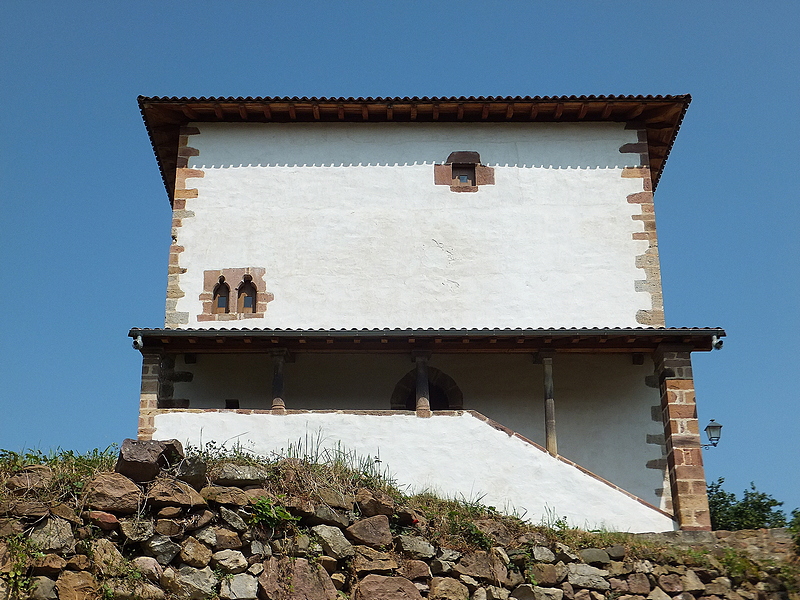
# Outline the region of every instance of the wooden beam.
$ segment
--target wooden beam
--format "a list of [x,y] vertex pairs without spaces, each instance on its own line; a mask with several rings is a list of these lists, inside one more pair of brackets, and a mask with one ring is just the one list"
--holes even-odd
[[641,115],[644,110],[646,104],[642,103],[641,103],[626,117],[629,119],[634,119]]
[[439,104],[434,104],[433,107],[433,119],[434,121],[438,120],[439,116]]
[[290,104],[289,107],[289,115],[292,120],[296,120],[296,110],[294,104]]
[[533,103],[531,107],[529,118],[532,120],[535,119],[538,113],[538,105],[539,104]]
[[390,103],[386,108],[386,117],[388,121],[392,121],[393,119],[393,107]]
[[513,103],[509,103],[507,107],[506,112],[505,118],[510,120],[513,116],[514,112],[514,107]]
[[197,112],[196,112],[190,107],[186,105],[181,106],[182,111],[186,117],[194,121],[200,120],[200,117]]
[[410,117],[412,121],[417,119],[417,108],[416,104],[412,104],[410,112]]
[[239,113],[241,118],[246,121],[248,120],[248,112],[246,106],[243,104],[239,104],[238,109],[239,109]]
[[319,105],[315,103],[312,106],[312,112],[315,120],[320,120],[320,116]]
[[362,104],[361,112],[363,121],[368,121],[369,119],[369,112],[368,107],[366,104]]
[[585,103],[582,103],[578,114],[578,119],[581,120],[585,117],[587,110],[587,103],[583,102]]
[[611,102],[607,103],[601,115],[601,119],[605,120],[606,119],[610,116],[612,111],[613,106]]
[[464,115],[464,108],[462,104],[458,104],[457,115],[457,120],[462,120]]
[[564,104],[562,103],[558,103],[554,112],[554,119],[558,119],[562,116],[564,108]]
[[489,114],[489,105],[488,103],[484,103],[482,107],[481,120],[486,120]]
[[341,122],[342,121],[344,120],[345,116],[344,106],[339,104],[338,109],[338,118]]
[[267,120],[272,120],[271,107],[267,104],[266,103],[263,107],[263,111],[264,115]]
[[217,119],[221,120],[224,118],[224,114],[221,105],[215,102],[214,107],[215,114],[217,118]]

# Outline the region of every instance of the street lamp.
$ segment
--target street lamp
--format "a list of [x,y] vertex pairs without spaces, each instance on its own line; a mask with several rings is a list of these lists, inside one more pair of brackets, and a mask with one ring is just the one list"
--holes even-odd
[[718,423],[712,419],[704,429],[710,443],[708,444],[702,445],[702,447],[707,448],[712,447],[716,447],[721,437],[721,433],[722,425]]

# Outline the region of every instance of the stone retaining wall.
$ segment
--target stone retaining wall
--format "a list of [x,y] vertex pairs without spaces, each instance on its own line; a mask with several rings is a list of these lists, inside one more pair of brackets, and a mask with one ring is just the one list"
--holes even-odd
[[772,560],[782,562],[790,562],[796,559],[793,537],[786,528],[765,529],[734,531],[680,531],[656,533],[635,534],[635,537],[697,550],[709,551],[719,555],[728,548],[745,552],[755,560]]
[[[800,577],[775,564],[750,565],[746,574],[728,572],[724,558],[666,553],[667,558],[646,560],[628,546],[580,547],[557,542],[554,535],[492,516],[470,521],[473,543],[451,548],[436,541],[436,530],[428,524],[433,515],[404,506],[384,492],[364,488],[348,490],[322,482],[301,496],[278,493],[268,484],[277,474],[264,465],[223,463],[208,474],[204,461],[185,458],[178,442],[126,440],[115,472],[98,473],[73,500],[44,500],[38,495],[56,475],[46,466],[29,467],[0,484],[0,600],[512,600],[799,600]],[[787,538],[783,529],[751,532],[680,532],[650,535],[652,541],[693,547],[757,549],[775,557],[786,549]],[[279,481],[291,478],[287,470]]]

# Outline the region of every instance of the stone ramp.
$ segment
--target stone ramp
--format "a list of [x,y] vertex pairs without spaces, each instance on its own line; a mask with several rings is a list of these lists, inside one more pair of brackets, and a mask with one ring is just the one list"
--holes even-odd
[[505,512],[513,512],[533,522],[550,521],[565,517],[570,525],[582,528],[637,532],[674,531],[678,526],[670,515],[567,460],[550,456],[541,446],[473,411],[448,411],[424,419],[406,411],[291,411],[283,416],[261,411],[187,410],[157,411],[153,439],[174,438],[197,447],[211,440],[231,447],[235,443],[252,452],[264,455],[284,452],[292,445],[308,453],[324,448],[342,448],[361,456],[373,457],[408,492],[431,491],[443,496],[479,501]]

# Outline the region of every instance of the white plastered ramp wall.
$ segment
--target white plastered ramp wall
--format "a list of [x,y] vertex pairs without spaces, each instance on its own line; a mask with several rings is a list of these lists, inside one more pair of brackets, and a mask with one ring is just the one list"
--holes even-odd
[[229,446],[236,444],[254,453],[267,456],[285,452],[290,445],[309,443],[328,448],[340,447],[361,456],[378,456],[391,475],[410,492],[429,490],[447,497],[475,499],[504,511],[514,510],[534,523],[552,517],[565,517],[571,525],[587,529],[639,532],[676,530],[676,523],[669,515],[570,463],[550,456],[538,446],[508,431],[502,430],[477,413],[461,412],[419,418],[412,414],[360,414],[356,412],[302,412],[283,415],[264,413],[243,414],[234,412],[181,410],[156,414],[153,439],[174,438],[197,447],[211,440]]

